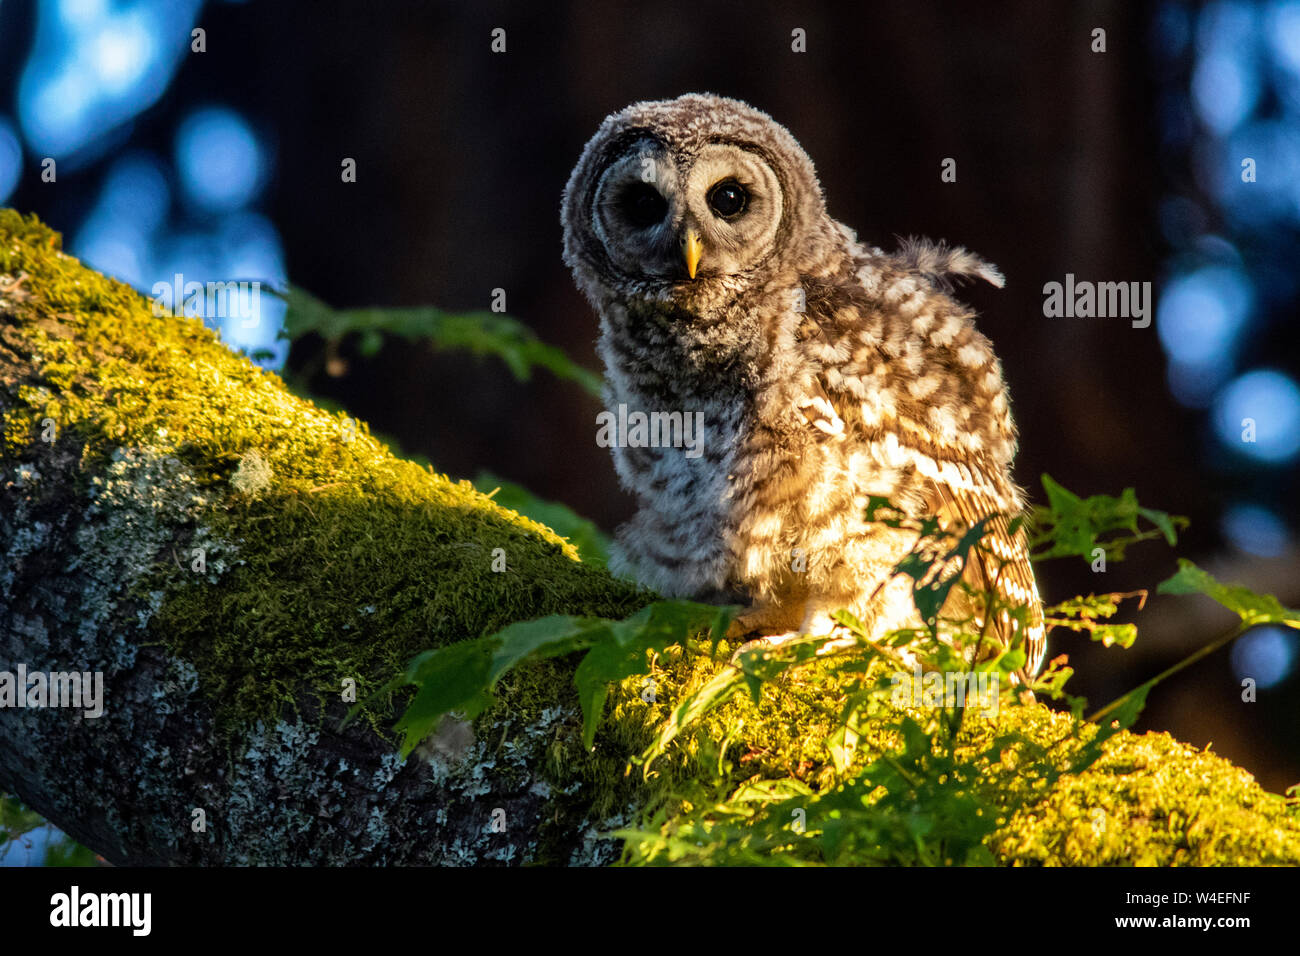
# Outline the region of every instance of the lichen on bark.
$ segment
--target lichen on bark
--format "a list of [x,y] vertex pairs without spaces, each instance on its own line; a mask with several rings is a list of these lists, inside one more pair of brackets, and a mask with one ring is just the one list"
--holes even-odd
[[[583,749],[571,660],[543,661],[506,675],[468,739],[404,763],[389,728],[404,699],[376,693],[420,651],[490,633],[509,623],[555,613],[625,617],[654,598],[588,564],[557,534],[459,483],[396,457],[359,422],[324,411],[225,346],[200,320],[154,314],[145,298],[62,254],[57,235],[35,220],[0,210],[0,669],[104,671],[107,712],[98,720],[57,708],[0,710],[0,784],[114,863],[520,864],[610,862],[618,846],[602,834],[636,822],[651,805],[670,815],[698,812],[703,801],[695,781],[725,766],[726,782],[795,775],[817,788],[837,782],[826,753],[827,721],[844,689],[823,675],[798,678],[823,707],[809,709],[778,685],[765,688],[761,705],[739,696],[681,736],[648,775],[624,772],[675,703],[726,665],[702,653],[663,654],[648,701],[637,677],[614,689],[594,751]],[[1300,827],[1280,796],[1265,793],[1242,769],[1162,735],[1119,733],[1093,768],[1045,792],[1029,786],[1010,765],[989,765],[983,787],[1003,812],[988,845],[996,860],[1016,864],[1300,862]],[[1004,708],[994,722],[967,721],[971,749],[1010,729],[1047,744],[1072,730],[1070,718],[1041,705]],[[882,714],[879,735],[865,734],[859,760],[895,745]],[[352,681],[365,718],[340,728]]]

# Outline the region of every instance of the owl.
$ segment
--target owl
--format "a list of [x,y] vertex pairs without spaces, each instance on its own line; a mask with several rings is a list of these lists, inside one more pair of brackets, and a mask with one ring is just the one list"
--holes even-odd
[[[859,242],[854,231],[830,218],[811,160],[786,128],[744,102],[692,93],[671,100],[637,103],[608,117],[584,149],[561,199],[565,262],[599,317],[598,350],[606,370],[604,401],[618,439],[609,443],[620,483],[637,498],[638,511],[617,533],[610,568],[666,596],[743,604],[732,633],[774,643],[798,634],[831,635],[835,609],[848,609],[875,634],[921,625],[909,578],[894,571],[918,540],[916,529],[869,514],[872,498],[884,498],[911,520],[962,530],[985,518],[987,534],[960,571],[971,588],[996,592],[1007,606],[1029,610],[974,623],[1004,644],[1021,628],[1027,657],[1020,680],[1036,673],[1046,648],[1042,611],[1023,532],[1011,529],[1024,501],[1011,473],[1016,436],[1000,362],[974,323],[973,312],[950,295],[954,280],[979,278],[1001,287],[999,271],[965,249],[911,239],[890,253]],[[944,611],[982,605],[954,587]]]

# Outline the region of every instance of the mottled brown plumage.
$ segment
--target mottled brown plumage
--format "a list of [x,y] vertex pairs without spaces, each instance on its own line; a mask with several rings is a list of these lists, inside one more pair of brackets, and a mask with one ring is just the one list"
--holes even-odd
[[[622,434],[612,451],[621,483],[638,498],[639,511],[619,532],[612,567],[669,596],[745,601],[744,628],[764,634],[829,633],[831,610],[847,607],[877,632],[919,624],[907,579],[890,574],[917,539],[915,533],[864,520],[869,496],[881,496],[914,518],[934,516],[955,527],[1021,511],[1022,495],[1010,476],[1016,438],[1000,364],[968,308],[948,295],[953,278],[976,277],[1002,285],[996,269],[964,250],[913,239],[891,254],[859,243],[851,230],[829,218],[811,161],[784,127],[740,101],[689,94],[670,101],[637,104],[609,117],[589,142],[566,188],[562,210],[566,261],[600,317],[599,350],[607,369],[605,403],[610,410],[701,414],[704,427],[702,454],[691,459],[681,447],[647,447],[642,436]],[[1030,608],[1026,673],[1036,672],[1044,652],[1041,608],[1023,538],[997,517],[983,543],[995,552],[967,566],[965,576],[977,588],[996,588],[1009,603]],[[990,627],[1005,641],[1014,623],[999,617]]]

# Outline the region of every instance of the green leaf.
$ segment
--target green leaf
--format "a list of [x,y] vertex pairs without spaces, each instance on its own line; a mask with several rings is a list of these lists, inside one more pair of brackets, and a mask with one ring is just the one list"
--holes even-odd
[[741,671],[734,668],[724,668],[702,687],[682,700],[663,724],[651,745],[643,752],[638,761],[643,767],[643,772],[648,776],[651,763],[665,752],[666,748],[684,728],[727,701],[744,686],[745,680]]
[[492,702],[492,689],[500,678],[521,663],[587,651],[574,674],[583,714],[583,739],[588,747],[592,746],[610,684],[631,676],[650,672],[649,654],[707,631],[715,642],[720,639],[736,609],[681,601],[662,601],[651,604],[622,621],[558,615],[512,624],[493,635],[424,652],[412,659],[404,674],[381,690],[385,694],[410,683],[419,689],[396,726],[404,735],[402,753],[406,756],[453,710],[472,720]]
[[1244,624],[1251,626],[1271,623],[1300,628],[1300,611],[1284,607],[1273,595],[1259,594],[1244,586],[1223,584],[1189,560],[1179,559],[1177,572],[1158,586],[1158,593],[1175,595],[1200,594],[1208,596],[1226,608],[1238,614]]
[[[1049,506],[1036,508],[1033,514],[1030,547],[1034,560],[1074,556],[1093,560],[1099,547],[1109,560],[1123,560],[1126,546],[1161,535],[1171,546],[1177,542],[1177,529],[1187,526],[1187,518],[1140,506],[1133,488],[1125,488],[1118,497],[1099,495],[1083,498],[1060,485],[1045,473],[1042,482]],[[1142,528],[1141,518],[1154,527]]]
[[852,633],[861,639],[870,639],[870,634],[860,620],[846,609],[839,609],[830,615],[833,620],[847,628]]
[[1100,624],[1090,630],[1090,636],[1092,640],[1102,643],[1106,648],[1117,645],[1123,648],[1130,648],[1134,643],[1137,636],[1137,626],[1132,623],[1122,623],[1120,624]]
[[419,670],[428,677],[420,682],[419,690],[394,728],[403,733],[402,756],[408,756],[421,741],[435,730],[443,715],[458,710],[471,720],[490,703],[491,644],[484,641],[469,641],[442,648],[425,658]]
[[1174,546],[1178,540],[1176,530],[1179,520],[1178,516],[1173,516],[1165,512],[1139,506],[1138,513],[1157,527],[1161,532],[1170,546]]
[[559,656],[588,647],[597,640],[601,631],[607,628],[607,622],[597,618],[581,618],[565,615],[553,615],[531,621],[512,624],[486,640],[496,644],[488,679],[493,682],[522,661],[533,656],[540,658]]
[[1078,596],[1044,609],[1045,622],[1049,628],[1064,628],[1078,632],[1087,631],[1091,639],[1108,647],[1116,645],[1126,648],[1131,647],[1137,636],[1136,624],[1129,623],[1102,623],[1103,619],[1113,616],[1119,610],[1119,601],[1134,597],[1140,598],[1139,608],[1145,603],[1146,591],[1124,593],[1111,593],[1099,595]]
[[841,723],[830,735],[827,742],[836,771],[841,774],[847,771],[851,764],[856,751],[859,740],[859,734],[850,729],[846,723]]
[[962,578],[963,572],[970,560],[970,552],[976,549],[987,532],[986,526],[995,516],[986,516],[969,527],[959,536],[941,528],[935,519],[926,519],[921,522],[919,537],[912,549],[894,568],[894,573],[907,575],[913,579],[913,600],[922,620],[932,633],[937,633],[939,614],[946,602],[952,589]]
[[438,350],[466,351],[476,356],[494,357],[505,363],[518,380],[527,382],[535,368],[543,368],[562,379],[574,381],[596,398],[601,397],[602,377],[576,363],[561,350],[540,341],[531,329],[507,315],[485,311],[457,314],[431,307],[334,309],[297,286],[271,291],[285,302],[287,307],[280,336],[294,341],[311,332],[336,343],[352,332],[361,335],[359,347],[363,355],[375,354],[385,336],[426,342]]

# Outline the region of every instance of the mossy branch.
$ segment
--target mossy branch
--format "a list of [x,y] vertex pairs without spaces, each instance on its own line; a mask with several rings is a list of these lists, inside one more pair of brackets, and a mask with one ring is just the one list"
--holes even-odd
[[[375,701],[372,695],[419,652],[495,631],[511,622],[560,613],[624,617],[651,598],[580,560],[573,544],[473,489],[393,456],[359,423],[291,395],[279,380],[229,349],[198,319],[155,314],[146,299],[60,253],[58,236],[36,221],[5,210],[0,221],[0,672],[100,672],[104,680],[104,715],[93,719],[65,708],[0,709],[0,790],[7,790],[114,863],[470,863],[609,859],[613,844],[591,839],[598,780],[621,773],[611,733],[595,755],[580,748],[580,710],[558,663],[543,663],[504,682],[498,702],[467,735],[431,742],[427,758],[402,762],[391,727],[401,698]],[[365,720],[338,729],[352,700],[370,701]]]
[[[36,221],[0,210],[0,670],[100,672],[104,678],[104,714],[48,706],[0,709],[0,786],[115,864],[405,864],[604,863],[618,856],[617,829],[646,846],[645,810],[682,825],[662,840],[685,861],[717,831],[694,784],[720,773],[743,785],[757,807],[815,793],[828,813],[860,794],[832,790],[838,769],[826,750],[854,672],[800,672],[798,694],[734,694],[670,741],[648,775],[626,773],[631,759],[653,747],[665,716],[729,666],[702,644],[653,641],[648,676],[632,660],[610,658],[629,675],[604,695],[590,683],[578,694],[573,656],[526,661],[499,675],[473,722],[448,720],[405,762],[392,724],[412,692],[394,681],[422,651],[476,643],[514,623],[554,615],[625,622],[654,598],[581,561],[573,544],[473,489],[395,457],[360,424],[291,395],[277,378],[224,347],[202,321],[154,314],[145,298],[60,253],[58,236]],[[975,784],[1005,811],[970,857],[1009,863],[1243,863],[1300,861],[1300,829],[1283,802],[1228,762],[1162,735],[1119,732],[1087,771],[1046,790],[1008,761],[991,760]],[[953,758],[989,760],[1009,734],[1047,761],[1052,745],[1077,731],[1076,718],[1035,703],[987,721],[967,715]],[[892,716],[856,715],[857,754],[920,788],[919,754],[884,732]],[[583,703],[603,716],[590,749],[583,742]],[[881,831],[880,848],[915,846],[908,834]],[[786,840],[774,816],[765,847]],[[365,718],[339,726],[354,701]],[[872,835],[837,834],[846,846]]]

